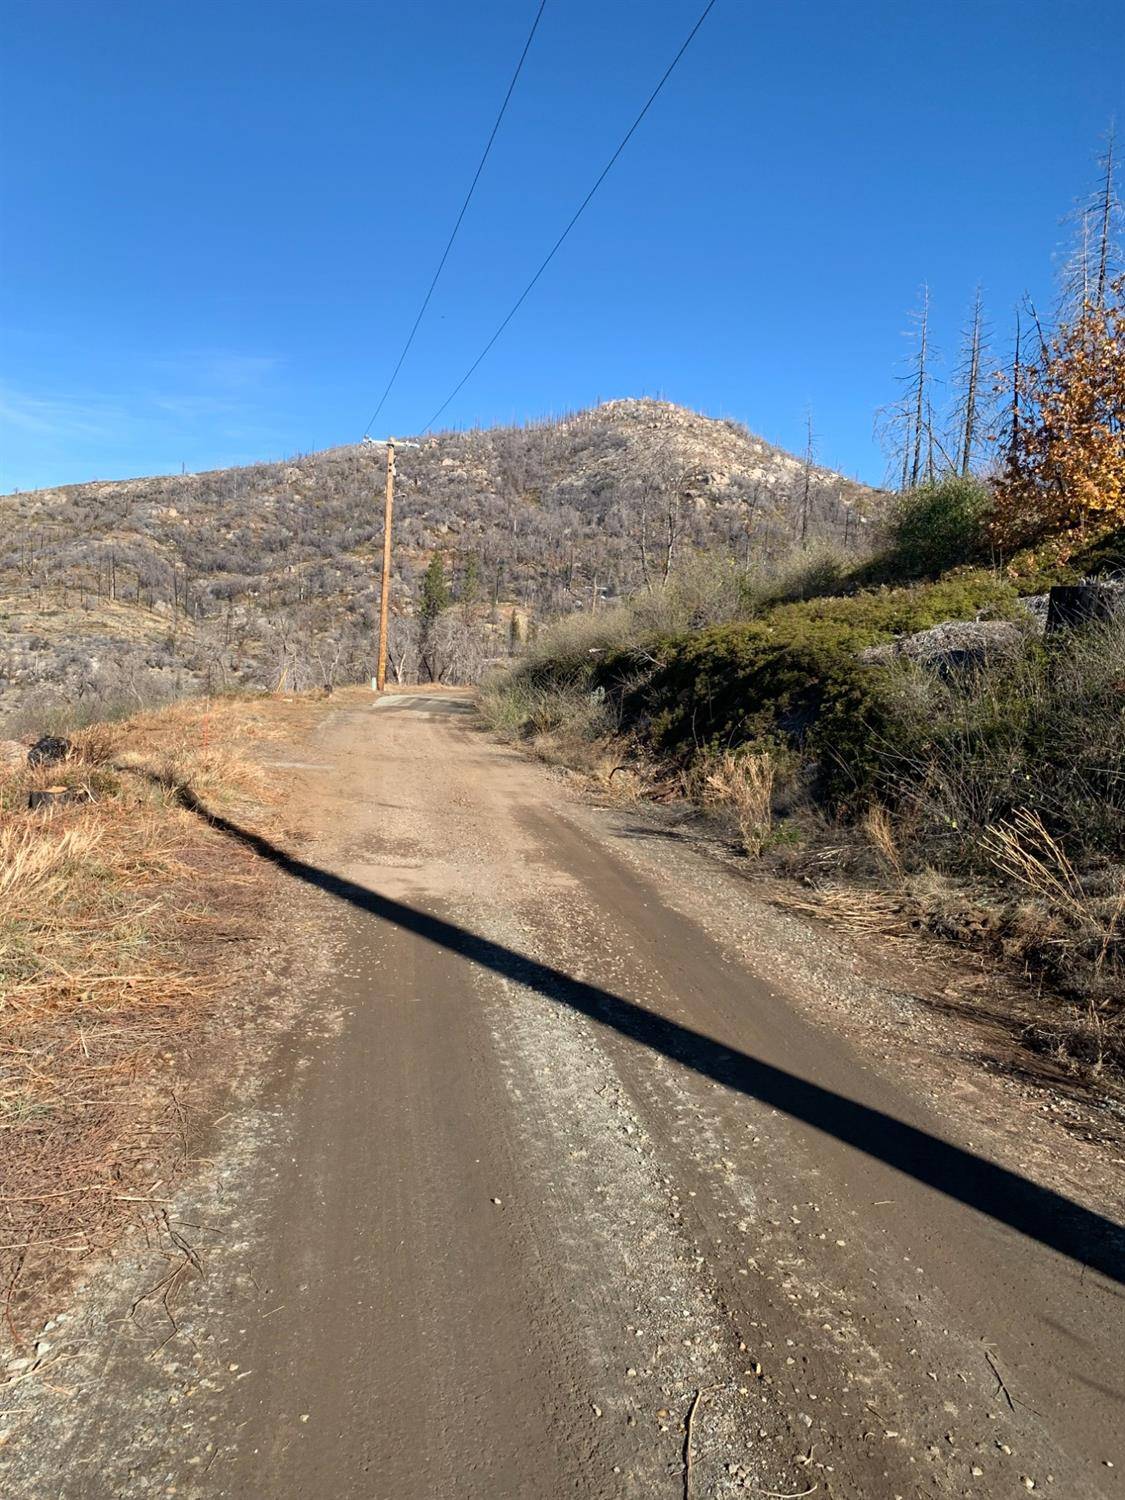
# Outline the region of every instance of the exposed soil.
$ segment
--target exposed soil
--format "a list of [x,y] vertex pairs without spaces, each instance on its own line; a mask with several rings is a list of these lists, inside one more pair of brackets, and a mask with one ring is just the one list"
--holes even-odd
[[259,987],[288,1028],[228,1093],[194,1184],[167,1206],[169,1236],[150,1248],[132,1243],[88,1281],[71,1314],[51,1328],[37,1374],[5,1390],[0,1490],[15,1497],[379,1497],[720,1497],[761,1494],[876,1497],[1120,1494],[1125,1424],[1120,1355],[1125,1330],[1122,1166],[1111,1116],[1099,1142],[1063,1125],[1038,1081],[987,1072],[946,1034],[956,1022],[911,993],[907,965],[874,933],[861,944],[776,907],[750,882],[658,812],[592,807],[549,771],[489,742],[459,694],[403,694],[378,700],[347,694],[296,748],[271,751],[302,835],[284,846],[218,823],[233,848],[271,862],[288,893],[286,931]]

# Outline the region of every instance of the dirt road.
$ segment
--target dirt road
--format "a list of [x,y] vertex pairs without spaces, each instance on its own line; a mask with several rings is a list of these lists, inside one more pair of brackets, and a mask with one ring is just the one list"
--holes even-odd
[[256,1095],[233,1102],[201,1185],[169,1212],[200,1264],[180,1294],[174,1331],[150,1302],[129,1319],[145,1263],[123,1261],[89,1290],[113,1337],[89,1344],[68,1378],[78,1395],[41,1406],[34,1438],[5,1482],[15,1496],[395,1500],[778,1495],[876,1497],[1118,1494],[1125,1471],[1122,1258],[1105,1219],[994,1159],[993,1145],[919,1079],[888,1076],[815,1015],[816,986],[834,982],[807,931],[758,907],[750,889],[637,812],[592,809],[474,727],[468,700],[422,694],[345,702],[283,771],[297,780],[314,838],[293,857],[258,843],[292,883],[292,977],[295,1022]]

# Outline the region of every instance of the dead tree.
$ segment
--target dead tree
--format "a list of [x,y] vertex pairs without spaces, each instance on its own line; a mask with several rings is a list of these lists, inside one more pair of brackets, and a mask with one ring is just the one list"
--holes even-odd
[[[676,453],[665,443],[653,447],[646,453],[641,471],[627,490],[625,512],[636,526],[639,562],[643,585],[650,590],[653,586],[653,574],[657,566],[662,580],[667,581],[673,568],[684,525],[683,506],[684,487],[689,477]],[[657,522],[655,543],[660,550],[654,566],[652,529],[654,518]]]
[[639,547],[642,578],[645,588],[651,590],[651,579],[648,555],[648,517],[647,506],[643,505],[641,510]]
[[809,525],[810,495],[813,464],[814,442],[811,408],[807,413],[807,438],[803,469],[800,542],[803,547],[806,543]]
[[977,286],[970,322],[964,332],[962,360],[957,372],[961,390],[956,410],[958,446],[957,465],[963,477],[970,474],[977,440],[981,411],[981,397],[980,380],[985,337],[982,288]]
[[1018,484],[1023,467],[1021,420],[1021,396],[1024,377],[1022,362],[1022,334],[1021,311],[1018,304],[1015,310],[1015,331],[1010,375],[1002,383],[1008,389],[1008,411],[1001,430],[1001,443],[1006,484]]
[[676,551],[680,538],[682,526],[682,502],[678,489],[668,491],[665,507],[665,538],[662,574],[664,582],[668,580],[674,564]]
[[924,435],[928,425],[926,421],[928,387],[929,319],[929,294],[928,285],[924,285],[922,291],[922,303],[920,311],[915,315],[917,322],[917,351],[910,388],[914,406],[913,421],[913,449],[910,480],[912,489],[918,485],[921,473]]
[[1114,237],[1117,219],[1120,215],[1120,205],[1116,196],[1115,173],[1115,129],[1111,126],[1107,141],[1107,148],[1101,160],[1103,178],[1098,206],[1098,235],[1097,268],[1094,305],[1099,310],[1104,309],[1107,287],[1111,278],[1112,266],[1116,250]]
[[1098,159],[1099,181],[1091,196],[1077,206],[1070,218],[1078,223],[1074,246],[1062,270],[1061,285],[1061,314],[1064,319],[1072,320],[1082,316],[1084,310],[1091,307],[1100,310],[1105,307],[1107,292],[1119,266],[1120,252],[1118,237],[1121,225],[1122,209],[1116,186],[1117,166],[1115,132],[1111,125],[1104,152]]
[[925,464],[932,469],[933,432],[930,418],[933,352],[929,331],[929,287],[923,284],[921,306],[910,315],[915,326],[909,332],[915,344],[906,373],[897,377],[903,392],[896,402],[879,410],[876,416],[875,431],[888,455],[888,466],[903,491],[919,485]]
[[1018,457],[1020,444],[1020,394],[1022,378],[1021,361],[1021,324],[1019,307],[1016,312],[1015,334],[1011,386],[1010,433],[1010,451],[1014,458]]

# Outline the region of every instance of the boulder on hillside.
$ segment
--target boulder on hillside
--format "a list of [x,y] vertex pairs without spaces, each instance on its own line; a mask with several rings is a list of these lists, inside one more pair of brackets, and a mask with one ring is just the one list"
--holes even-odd
[[860,654],[863,661],[884,665],[896,660],[905,659],[943,675],[981,666],[986,662],[1018,653],[1025,638],[1025,631],[1011,621],[949,621],[900,639],[894,643],[867,648]]
[[59,736],[44,735],[27,751],[27,760],[30,765],[51,765],[66,759],[72,748],[69,740]]

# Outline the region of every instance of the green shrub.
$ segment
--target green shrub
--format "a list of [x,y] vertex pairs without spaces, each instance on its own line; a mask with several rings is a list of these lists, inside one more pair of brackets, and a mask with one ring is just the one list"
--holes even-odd
[[599,663],[595,678],[620,705],[620,722],[660,756],[687,766],[699,753],[718,754],[745,746],[796,748],[804,758],[807,780],[815,795],[838,810],[862,798],[876,767],[867,750],[882,721],[878,671],[860,664],[853,653],[830,643],[789,644],[772,638],[760,623],[722,627],[647,643],[648,672],[639,676],[640,652],[622,652]]
[[1025,810],[1036,815],[1076,861],[1125,857],[1125,626],[1118,624],[1066,637],[1055,647],[1032,641],[1018,658],[947,680],[906,668],[900,676],[887,674],[885,738],[878,748],[876,778],[883,796],[915,810],[918,836],[940,863],[957,867],[981,864],[980,839],[986,829]]
[[1125,571],[1125,525],[1101,536],[1078,551],[1070,559],[1071,566],[1084,577],[1105,573],[1120,573]]
[[839,593],[847,586],[854,559],[830,544],[825,543],[796,552],[777,565],[774,580],[767,587],[767,603],[798,602]]
[[579,718],[592,691],[603,690],[621,727],[661,756],[687,766],[700,751],[719,754],[747,745],[770,744],[796,751],[803,760],[805,781],[814,796],[838,812],[859,807],[883,770],[879,745],[886,734],[887,674],[858,660],[861,649],[953,619],[1013,615],[1018,608],[1015,589],[985,571],[965,570],[937,583],[776,605],[750,621],[689,631],[644,632],[640,625],[660,621],[662,612],[638,605],[558,622],[495,692],[509,695],[506,706],[487,710],[510,731],[512,723],[534,726],[565,702]]
[[949,475],[942,479],[901,493],[894,502],[886,523],[887,545],[883,551],[854,571],[853,577],[860,585],[900,580],[933,578],[960,566],[988,561],[991,547],[987,528],[993,505],[990,489],[977,478]]
[[761,624],[773,637],[796,644],[816,644],[854,651],[926,629],[949,620],[971,620],[983,615],[993,618],[1014,618],[1019,611],[1017,589],[984,570],[964,570],[936,583],[864,591],[845,596],[807,600],[803,603],[777,606],[762,617]]

